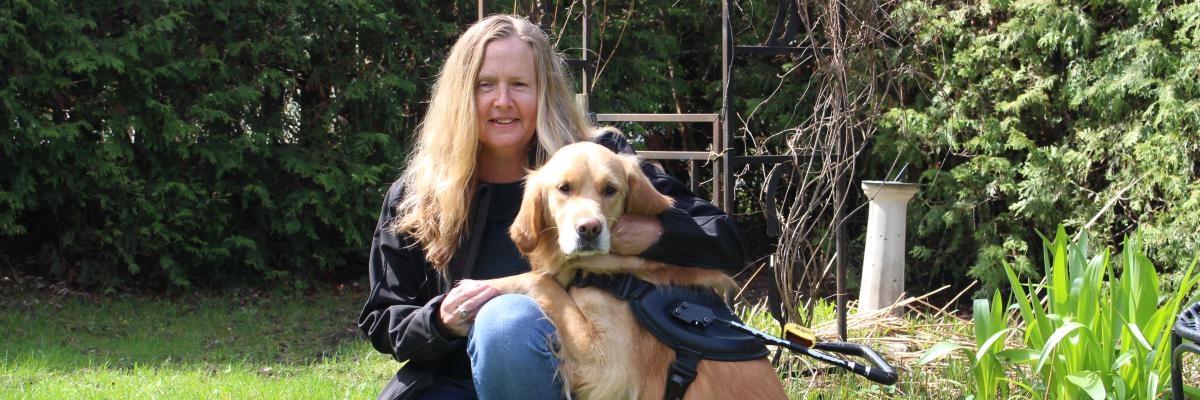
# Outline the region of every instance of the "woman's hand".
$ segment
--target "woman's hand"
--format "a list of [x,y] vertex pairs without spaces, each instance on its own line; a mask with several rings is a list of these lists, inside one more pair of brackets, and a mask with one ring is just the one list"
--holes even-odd
[[610,246],[610,253],[621,255],[639,255],[657,242],[662,233],[662,223],[656,216],[626,214],[620,217],[612,228],[612,236]]
[[474,280],[462,280],[451,289],[444,298],[439,309],[440,321],[445,331],[455,337],[465,337],[474,321],[478,310],[481,306],[492,298],[500,294],[498,290]]

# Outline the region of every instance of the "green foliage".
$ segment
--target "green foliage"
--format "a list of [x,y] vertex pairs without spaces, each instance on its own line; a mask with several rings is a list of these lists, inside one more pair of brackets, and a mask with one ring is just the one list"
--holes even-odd
[[[1200,160],[1200,6],[1193,2],[1143,2],[1036,0],[932,3],[923,1],[904,1],[892,15],[912,32],[912,41],[895,50],[894,56],[915,69],[901,84],[903,99],[885,114],[872,152],[875,165],[889,165],[898,156],[925,186],[911,206],[913,256],[923,281],[967,280],[963,273],[983,281],[985,294],[1005,282],[1002,260],[1014,260],[1012,267],[1021,274],[1036,273],[1030,252],[1037,253],[1035,229],[1047,230],[1061,221],[1070,227],[1092,231],[1101,244],[1112,244],[1137,228],[1152,251],[1151,256],[1169,271],[1179,271],[1200,249]],[[867,167],[864,176],[883,167]]]
[[[1170,372],[1170,333],[1182,303],[1198,280],[1192,274],[1195,262],[1183,273],[1181,286],[1173,292],[1160,290],[1158,273],[1144,251],[1140,236],[1126,239],[1121,257],[1123,267],[1118,275],[1111,262],[1108,249],[1089,258],[1088,238],[1085,234],[1072,243],[1067,237],[1061,225],[1053,241],[1046,240],[1045,284],[1024,284],[1006,263],[1005,271],[1015,298],[1014,326],[1008,327],[1009,317],[998,290],[990,304],[986,299],[976,300],[975,327],[977,337],[989,336],[988,340],[976,345],[974,375],[991,374],[991,379],[974,381],[973,390],[979,398],[1001,398],[1009,383],[1015,384],[1033,398],[1043,394],[1060,399],[1103,399],[1158,398],[1167,385]],[[944,356],[954,345],[942,344],[929,351],[922,361]],[[1005,342],[1020,340],[1020,346],[1005,350]]]
[[457,5],[426,1],[411,2],[278,0],[269,2],[183,1],[146,2],[115,0],[67,2],[15,0],[0,5],[0,127],[0,239],[0,258],[14,266],[92,286],[106,287],[135,282],[176,287],[262,279],[290,282],[349,268],[359,271],[384,189],[395,177],[404,153],[404,136],[413,130],[426,90],[421,78],[434,75],[439,60],[429,58],[445,51],[461,23]]
[[[103,288],[124,284],[207,285],[230,280],[297,281],[342,270],[359,271],[383,189],[395,176],[442,56],[460,30],[475,19],[475,2],[275,0],[248,4],[234,1],[66,2],[15,0],[0,6],[0,171],[0,258],[9,266]],[[906,65],[913,72],[900,81],[868,151],[859,161],[858,179],[880,179],[898,159],[924,188],[912,205],[910,282],[963,283],[973,277],[984,281],[984,294],[1004,284],[1003,259],[1023,274],[1038,274],[1030,255],[1040,243],[1029,227],[1046,230],[1061,221],[1076,229],[1089,225],[1099,243],[1110,244],[1136,227],[1153,250],[1152,258],[1172,272],[1200,249],[1200,137],[1200,6],[1191,3],[1040,0],[934,3],[917,0],[883,4],[900,47],[850,58],[849,86],[862,85],[870,66]],[[720,112],[720,1],[706,0],[681,6],[671,0],[596,2],[590,48],[600,63],[591,80],[594,112]],[[738,59],[733,116],[745,125],[733,142],[749,151],[783,152],[787,135],[809,117],[817,95],[812,59],[794,55]],[[706,150],[712,132],[705,124],[623,125],[642,148]],[[741,2],[733,11],[739,45],[762,42],[776,7],[767,3]],[[737,199],[746,235],[762,235],[755,223],[764,168],[741,171]],[[563,54],[579,57],[579,7],[561,10],[552,34]],[[525,12],[508,2],[492,2],[492,12]],[[675,175],[686,176],[683,164],[667,164]],[[851,215],[852,239],[862,215]]]

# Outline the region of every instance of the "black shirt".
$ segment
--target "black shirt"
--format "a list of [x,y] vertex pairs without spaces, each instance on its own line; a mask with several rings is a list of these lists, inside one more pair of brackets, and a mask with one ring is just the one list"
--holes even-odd
[[523,180],[511,183],[486,184],[490,200],[487,207],[486,223],[483,229],[479,251],[471,278],[481,280],[497,278],[528,272],[530,268],[528,261],[519,252],[509,236],[509,230],[519,210],[524,185]]

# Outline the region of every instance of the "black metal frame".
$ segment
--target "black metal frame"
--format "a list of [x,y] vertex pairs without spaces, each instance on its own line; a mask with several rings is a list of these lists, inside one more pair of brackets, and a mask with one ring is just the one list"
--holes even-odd
[[1183,343],[1181,338],[1178,334],[1172,333],[1171,337],[1172,343],[1172,350],[1171,378],[1172,386],[1172,399],[1177,400],[1184,400],[1186,397],[1184,393],[1184,386],[1182,378],[1182,357],[1183,353],[1188,352],[1200,355],[1200,347],[1193,343]]
[[[1200,355],[1200,346],[1196,345],[1200,342],[1200,303],[1193,303],[1180,311],[1176,318],[1174,327],[1171,331],[1171,373],[1172,399],[1179,400],[1185,399],[1184,386],[1182,376],[1182,357],[1184,353],[1191,353]],[[1185,339],[1191,343],[1184,343]]]
[[[737,45],[733,32],[731,11],[733,7],[733,0],[723,0],[722,5],[722,112],[722,123],[723,143],[732,145],[721,150],[727,167],[720,172],[727,187],[723,204],[733,204],[732,171],[746,164],[775,164],[767,181],[765,213],[769,233],[779,234],[779,224],[774,195],[782,175],[791,172],[793,168],[784,165],[796,166],[800,161],[796,155],[764,155],[748,156],[734,139],[733,134],[737,129],[732,113],[735,94],[733,80],[734,72],[733,61],[740,56],[776,55],[783,54],[828,52],[829,48],[791,45],[798,32],[800,20],[798,6],[794,0],[779,0],[773,24],[766,41],[760,45]],[[841,340],[847,340],[847,293],[845,283],[846,272],[844,211],[840,203],[835,209],[836,305],[838,334]],[[834,198],[844,198],[846,194],[841,191],[846,186],[844,181],[835,183]],[[837,9],[837,21],[844,25],[844,17],[840,4]],[[779,304],[771,304],[771,310],[779,310]],[[809,156],[807,161],[811,163],[816,158]],[[776,316],[781,324],[785,323],[780,316]]]

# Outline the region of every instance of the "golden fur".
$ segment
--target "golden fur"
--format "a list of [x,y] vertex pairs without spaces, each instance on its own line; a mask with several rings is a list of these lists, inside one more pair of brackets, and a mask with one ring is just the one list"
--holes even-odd
[[[734,286],[733,280],[720,271],[669,265],[631,256],[608,254],[608,243],[582,238],[577,232],[594,219],[603,221],[596,237],[608,240],[607,231],[622,213],[657,215],[671,206],[671,199],[657,192],[640,170],[636,158],[617,155],[602,146],[591,143],[579,143],[562,148],[541,169],[528,176],[522,206],[509,233],[517,246],[530,260],[532,272],[484,282],[504,292],[529,295],[536,301],[556,327],[562,346],[562,376],[572,394],[582,399],[662,399],[669,365],[674,360],[674,352],[640,327],[627,305],[603,289],[574,287],[563,290],[578,268],[591,273],[631,273],[651,283],[694,286],[725,290]],[[698,376],[687,391],[686,399],[787,399],[771,363],[764,359],[739,362],[701,361]],[[574,245],[562,237],[574,235]]]

